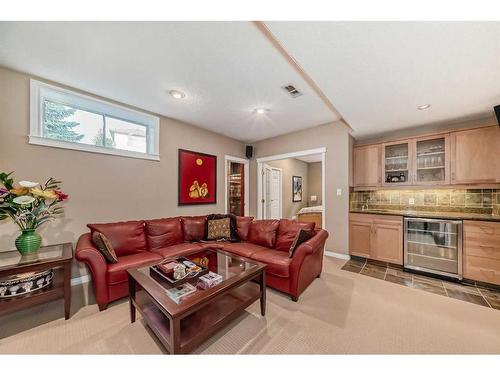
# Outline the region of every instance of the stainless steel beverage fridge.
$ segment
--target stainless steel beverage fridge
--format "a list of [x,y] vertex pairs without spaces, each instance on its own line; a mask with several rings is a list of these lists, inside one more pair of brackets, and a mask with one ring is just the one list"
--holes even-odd
[[462,221],[419,218],[404,218],[404,267],[410,269],[427,272],[459,279],[462,279]]

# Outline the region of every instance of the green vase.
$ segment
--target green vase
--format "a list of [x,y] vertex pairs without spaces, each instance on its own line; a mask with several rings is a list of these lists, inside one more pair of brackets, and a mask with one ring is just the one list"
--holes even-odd
[[27,229],[22,231],[21,235],[15,240],[15,244],[18,251],[23,255],[31,254],[37,252],[40,247],[41,243],[41,236],[36,233],[34,229]]

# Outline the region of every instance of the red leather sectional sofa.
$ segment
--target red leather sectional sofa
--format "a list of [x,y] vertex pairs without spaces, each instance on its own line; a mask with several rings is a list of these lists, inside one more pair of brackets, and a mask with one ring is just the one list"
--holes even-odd
[[[328,235],[327,230],[314,230],[314,223],[300,223],[289,220],[255,220],[251,217],[237,217],[237,232],[242,242],[199,242],[206,237],[206,216],[192,216],[160,219],[122,222],[103,224],[88,224],[91,232],[83,234],[78,241],[75,255],[78,260],[87,264],[92,275],[95,297],[100,310],[105,310],[109,302],[128,296],[128,277],[126,269],[160,261],[164,258],[186,254],[216,246],[228,252],[267,264],[266,273],[266,285],[287,294],[295,301],[311,282],[321,275],[324,245]],[[91,234],[94,230],[104,234],[112,244],[118,258],[118,263],[107,263],[104,257],[91,241]],[[313,237],[299,246],[291,259],[288,250],[300,228],[313,229]]]

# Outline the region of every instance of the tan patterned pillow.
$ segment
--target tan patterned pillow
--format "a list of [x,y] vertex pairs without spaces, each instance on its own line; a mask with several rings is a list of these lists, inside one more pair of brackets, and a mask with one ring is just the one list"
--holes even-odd
[[92,241],[97,248],[102,254],[108,263],[117,263],[118,261],[117,257],[112,245],[106,237],[101,233],[95,230],[92,234]]
[[227,218],[211,220],[208,220],[208,224],[207,239],[211,240],[230,239],[231,235],[230,224],[230,217]]

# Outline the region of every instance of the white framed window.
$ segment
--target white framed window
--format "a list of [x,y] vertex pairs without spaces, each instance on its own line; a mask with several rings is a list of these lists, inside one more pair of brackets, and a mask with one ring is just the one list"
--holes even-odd
[[155,160],[159,160],[159,118],[151,115],[58,87],[31,79],[30,84],[30,128],[29,143],[39,145],[83,151]]

